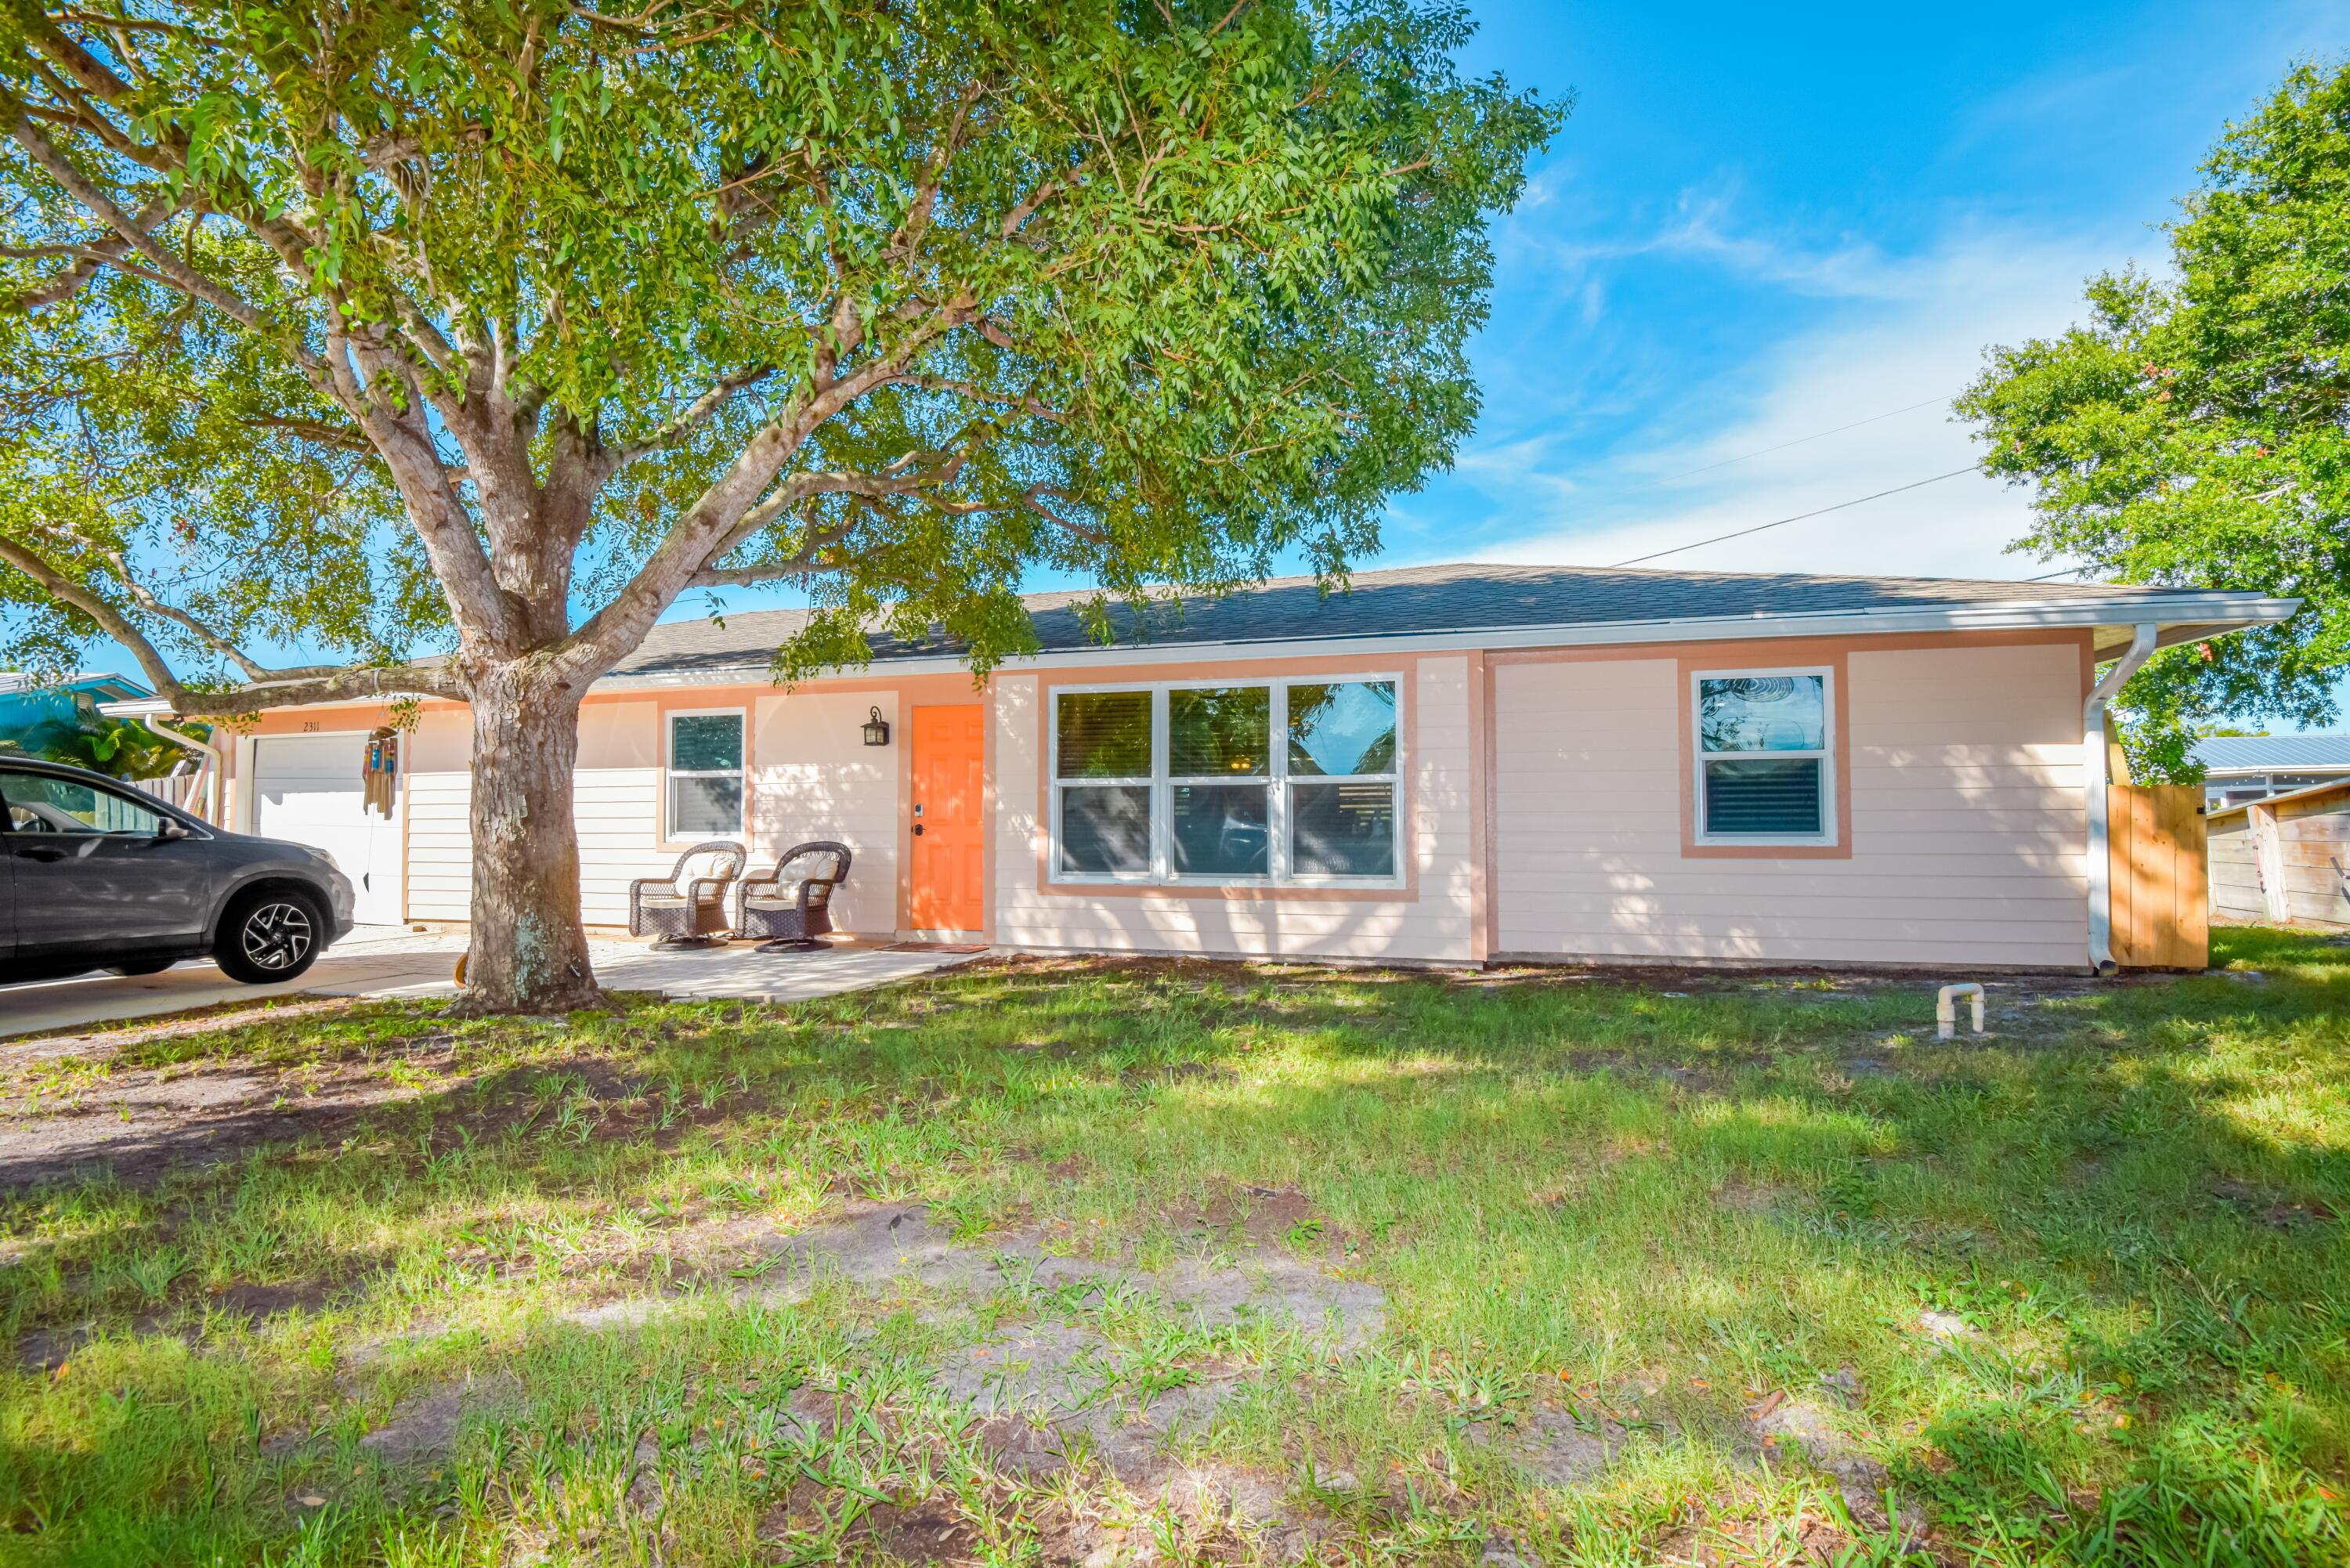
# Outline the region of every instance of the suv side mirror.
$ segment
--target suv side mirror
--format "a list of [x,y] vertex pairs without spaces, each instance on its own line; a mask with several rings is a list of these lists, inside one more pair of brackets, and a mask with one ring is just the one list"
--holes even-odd
[[191,836],[190,829],[176,818],[161,816],[154,836],[157,842],[171,842],[185,839]]

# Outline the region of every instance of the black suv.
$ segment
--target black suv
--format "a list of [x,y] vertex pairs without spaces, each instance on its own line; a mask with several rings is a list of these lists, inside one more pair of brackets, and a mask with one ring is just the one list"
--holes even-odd
[[34,981],[102,968],[122,974],[151,974],[183,959],[210,955],[231,979],[251,983],[287,981],[304,973],[322,950],[352,928],[353,888],[324,852],[296,844],[224,832],[106,777],[78,767],[0,756],[0,981]]

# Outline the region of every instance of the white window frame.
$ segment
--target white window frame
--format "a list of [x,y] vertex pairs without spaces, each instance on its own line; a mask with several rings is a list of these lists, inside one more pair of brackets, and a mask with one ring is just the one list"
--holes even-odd
[[[661,786],[664,843],[674,844],[716,840],[747,842],[752,806],[750,778],[750,739],[746,708],[667,709],[662,712],[663,774]],[[681,833],[674,820],[675,795],[670,781],[680,777],[736,778],[740,781],[741,821],[734,829],[712,835]],[[730,716],[739,721],[742,742],[740,770],[681,770],[674,765],[674,721],[683,718]]]
[[[1835,749],[1838,743],[1835,672],[1833,666],[1710,669],[1691,671],[1688,691],[1692,765],[1692,841],[1700,846],[1835,846],[1838,842]],[[1704,681],[1779,676],[1816,676],[1822,680],[1824,745],[1819,749],[1721,752],[1706,751],[1702,721],[1702,685]],[[1707,763],[1757,758],[1770,760],[1816,759],[1820,764],[1822,830],[1815,835],[1716,835],[1707,831]]]
[[[1406,887],[1405,713],[1408,683],[1400,672],[1378,671],[1305,675],[1241,675],[1174,680],[1055,684],[1045,705],[1048,825],[1047,864],[1053,885],[1158,886],[1187,889],[1274,888],[1401,889]],[[1392,770],[1359,774],[1291,774],[1288,764],[1288,689],[1293,685],[1348,684],[1390,682],[1397,695],[1397,746]],[[1316,784],[1388,784],[1393,790],[1391,874],[1378,877],[1296,873],[1291,866],[1291,787],[1293,780]],[[1178,875],[1172,866],[1172,790],[1179,785],[1258,784],[1267,788],[1268,873],[1260,876]],[[1269,687],[1268,772],[1263,775],[1170,776],[1169,692],[1180,690],[1218,690]],[[1063,694],[1149,692],[1151,775],[1063,778],[1059,771],[1058,701]],[[1150,845],[1147,869],[1129,873],[1089,873],[1068,870],[1062,860],[1062,800],[1064,785],[1148,786]]]

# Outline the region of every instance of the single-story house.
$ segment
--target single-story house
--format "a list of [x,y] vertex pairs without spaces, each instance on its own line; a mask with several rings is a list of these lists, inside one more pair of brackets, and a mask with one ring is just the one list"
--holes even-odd
[[2205,769],[2207,805],[2214,811],[2350,777],[2350,734],[2320,733],[2274,736],[2224,736],[2205,738],[2191,747],[2190,755]]
[[[576,781],[586,921],[624,926],[629,879],[666,874],[682,848],[712,838],[745,843],[756,866],[801,840],[846,841],[856,865],[833,909],[842,930],[878,938],[961,938],[1028,949],[1372,960],[1436,964],[1577,958],[2079,969],[2090,961],[2105,862],[2102,717],[2090,703],[2099,661],[2283,618],[2295,605],[2251,594],[1982,581],[1460,565],[1358,573],[1341,595],[1300,577],[1119,623],[1114,645],[1092,639],[1067,593],[1029,597],[1039,649],[975,682],[952,646],[880,643],[869,665],[785,688],[770,679],[770,653],[798,624],[785,609],[663,625],[585,701]],[[469,716],[458,703],[428,702],[402,743],[390,815],[362,805],[361,754],[384,707],[276,711],[234,742],[229,826],[325,844],[359,883],[362,919],[441,923],[468,919]]]
[[2211,810],[2206,821],[2210,897],[2213,916],[2235,920],[2350,930],[2350,777],[2341,777],[2276,795]]

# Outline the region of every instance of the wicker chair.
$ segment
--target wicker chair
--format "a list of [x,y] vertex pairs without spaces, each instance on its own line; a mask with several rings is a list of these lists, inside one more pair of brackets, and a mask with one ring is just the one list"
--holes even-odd
[[723,944],[728,929],[725,892],[741,877],[747,857],[743,846],[715,840],[694,846],[682,854],[666,878],[639,878],[629,884],[629,929],[633,935],[658,937],[655,947],[666,950]]
[[736,930],[746,939],[761,940],[760,952],[776,952],[814,950],[822,946],[816,939],[834,929],[827,909],[834,889],[847,879],[852,856],[849,846],[837,842],[817,841],[796,845],[784,854],[768,876],[746,878],[737,885]]

